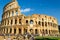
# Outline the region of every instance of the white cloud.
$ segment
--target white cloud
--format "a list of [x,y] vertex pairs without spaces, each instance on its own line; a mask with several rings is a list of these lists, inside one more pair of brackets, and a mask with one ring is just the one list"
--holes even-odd
[[31,8],[24,8],[26,9],[21,9],[21,12],[27,12],[31,11]]

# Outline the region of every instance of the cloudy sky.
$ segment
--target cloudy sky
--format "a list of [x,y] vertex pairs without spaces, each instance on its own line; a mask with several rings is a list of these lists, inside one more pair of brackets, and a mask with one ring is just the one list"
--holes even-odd
[[[43,14],[55,17],[56,18],[57,18],[59,25],[60,23],[60,0],[17,0],[19,4],[22,14],[25,14],[27,17],[27,15],[38,14]],[[3,8],[6,4],[12,1],[13,0],[0,0],[0,22],[2,18]]]

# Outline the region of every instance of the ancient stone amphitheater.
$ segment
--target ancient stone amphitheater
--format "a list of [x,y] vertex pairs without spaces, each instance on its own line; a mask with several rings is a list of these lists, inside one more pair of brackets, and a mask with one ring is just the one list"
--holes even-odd
[[[11,35],[12,37],[11,38],[15,37],[14,36],[14,35],[18,35],[18,34],[22,35],[27,34],[40,35],[38,36],[47,35],[45,36],[50,35],[59,34],[58,27],[57,19],[51,16],[49,16],[42,14],[34,14],[30,16],[26,16],[21,13],[20,8],[17,1],[15,0],[12,1],[6,5],[5,6],[3,9],[3,12],[1,24],[2,25],[1,28],[0,34],[7,35]],[[7,36],[6,37],[7,39]]]

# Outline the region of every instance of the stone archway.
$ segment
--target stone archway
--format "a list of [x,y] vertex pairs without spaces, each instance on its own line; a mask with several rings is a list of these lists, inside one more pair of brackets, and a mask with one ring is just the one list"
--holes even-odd
[[27,32],[27,29],[24,29],[24,34],[28,33]]
[[21,34],[21,29],[19,27],[19,34]]
[[10,28],[10,33],[12,33],[12,28]]
[[49,29],[49,34],[51,34],[50,31]]
[[33,29],[30,29],[30,33],[33,34]]
[[38,34],[38,30],[36,28],[35,30],[35,34]]
[[48,34],[47,28],[45,31],[46,34]]
[[16,29],[14,29],[14,34],[16,34]]

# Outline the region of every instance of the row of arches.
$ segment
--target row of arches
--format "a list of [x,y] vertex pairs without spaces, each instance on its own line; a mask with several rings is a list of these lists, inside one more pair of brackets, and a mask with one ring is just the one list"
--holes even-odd
[[[25,22],[25,24],[34,24],[34,22],[37,26],[37,24],[41,26],[46,26],[47,27],[48,26],[57,27],[57,24],[56,23],[48,22],[44,22],[31,20],[30,21],[26,20],[24,20]],[[6,20],[8,21],[4,20],[2,23],[3,25],[13,25],[13,23],[15,24],[19,23],[17,24],[25,25],[21,23],[23,23],[22,20],[22,19],[17,20],[19,19],[13,19],[11,20]],[[9,24],[9,23],[10,23],[11,24]]]
[[19,9],[16,9],[11,11],[5,12],[5,15],[4,13],[2,17],[3,19],[7,18],[12,17],[16,15],[16,16],[20,14]]
[[[44,30],[44,29],[41,30],[41,29],[39,30],[39,29],[30,29],[29,31],[30,31],[30,33],[33,33],[33,34],[50,34],[51,30],[48,30],[46,29]],[[10,28],[10,32],[8,28],[7,29],[5,27],[4,32],[5,34],[8,34],[8,31],[11,35],[13,30],[13,31],[13,34],[16,34],[17,33],[17,29],[15,28],[14,29]],[[28,33],[28,29],[23,29],[23,30],[21,28],[18,28],[18,34],[25,34],[25,33]],[[7,31],[6,30],[7,30]],[[14,31],[13,31],[14,30]],[[23,32],[23,33],[22,33]]]

